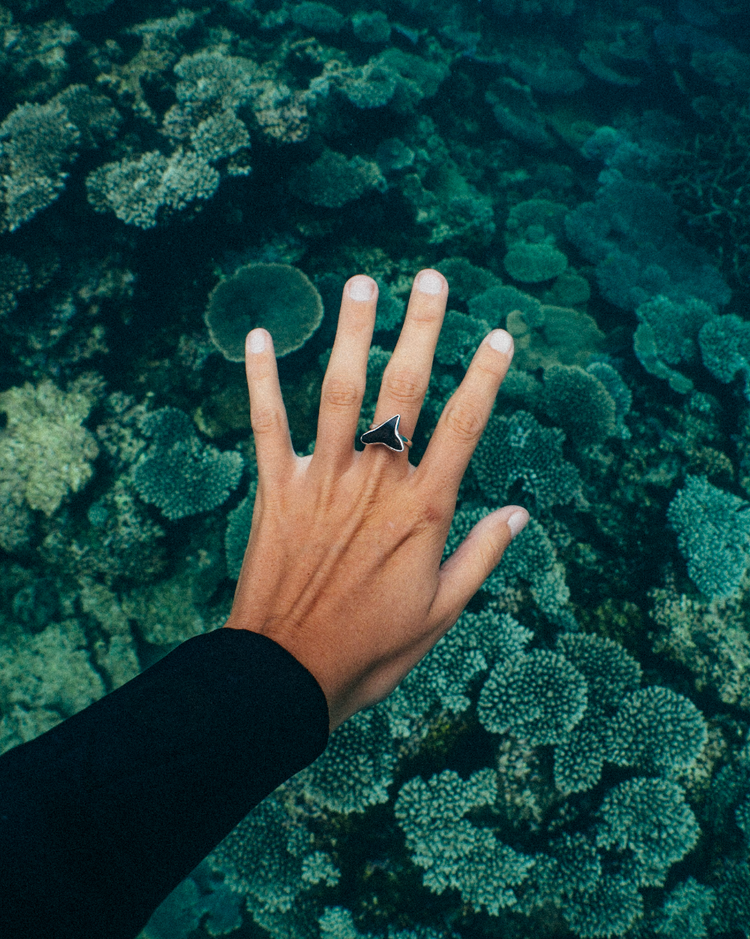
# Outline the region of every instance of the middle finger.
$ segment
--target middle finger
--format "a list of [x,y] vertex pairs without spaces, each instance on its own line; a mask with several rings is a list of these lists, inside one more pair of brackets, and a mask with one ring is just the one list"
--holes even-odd
[[396,347],[384,373],[374,419],[376,425],[397,414],[401,414],[400,432],[407,436],[412,437],[428,386],[434,353],[445,312],[448,293],[448,285],[443,275],[431,268],[420,272],[415,279],[404,323]]

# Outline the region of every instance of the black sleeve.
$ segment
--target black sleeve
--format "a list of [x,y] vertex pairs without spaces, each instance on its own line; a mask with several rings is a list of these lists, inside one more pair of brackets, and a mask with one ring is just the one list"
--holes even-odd
[[222,628],[187,641],[130,682],[48,732],[0,756],[0,936],[22,939],[134,939],[163,899],[206,856],[257,803],[324,751],[329,733],[326,698],[312,675],[288,652],[266,637],[244,630]]

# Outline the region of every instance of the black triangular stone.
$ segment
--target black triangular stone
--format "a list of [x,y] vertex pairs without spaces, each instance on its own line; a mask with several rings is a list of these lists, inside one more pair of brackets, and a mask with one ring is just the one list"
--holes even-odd
[[404,450],[404,444],[398,432],[398,426],[400,419],[400,415],[396,415],[374,428],[361,435],[360,441],[364,444],[383,444],[395,451],[399,452]]

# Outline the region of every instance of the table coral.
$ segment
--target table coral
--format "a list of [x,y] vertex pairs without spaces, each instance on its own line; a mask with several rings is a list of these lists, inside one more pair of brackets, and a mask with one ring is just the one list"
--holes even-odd
[[0,204],[4,203],[4,210],[0,220],[0,230],[15,231],[18,227],[55,201],[63,189],[66,176],[63,167],[74,157],[80,137],[79,131],[70,119],[66,107],[54,100],[44,104],[20,104],[0,125]]
[[270,332],[274,342],[274,352],[280,357],[301,348],[319,326],[323,318],[323,303],[317,289],[304,273],[291,265],[279,264],[252,263],[243,266],[218,284],[211,292],[205,314],[205,320],[214,344],[230,362],[244,362],[246,336],[253,328],[264,327]]

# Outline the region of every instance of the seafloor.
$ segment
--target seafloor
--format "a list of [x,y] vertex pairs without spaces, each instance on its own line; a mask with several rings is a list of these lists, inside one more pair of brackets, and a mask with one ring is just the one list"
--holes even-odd
[[250,524],[255,472],[243,370],[233,350],[251,325],[265,324],[274,334],[295,447],[302,454],[314,446],[317,401],[343,282],[358,271],[377,278],[381,296],[362,424],[367,427],[414,273],[433,265],[451,282],[449,308],[411,458],[416,461],[479,341],[491,327],[505,326],[516,339],[516,358],[461,490],[449,552],[483,513],[511,501],[527,505],[533,519],[452,631],[387,702],[343,725],[320,760],[257,808],[162,906],[143,934],[150,939],[272,935],[281,939],[589,939],[738,939],[750,936],[750,314],[750,13],[746,0],[365,0],[361,2],[5,0],[0,18],[0,744],[5,750],[31,738],[120,685],[182,640],[223,624]]

